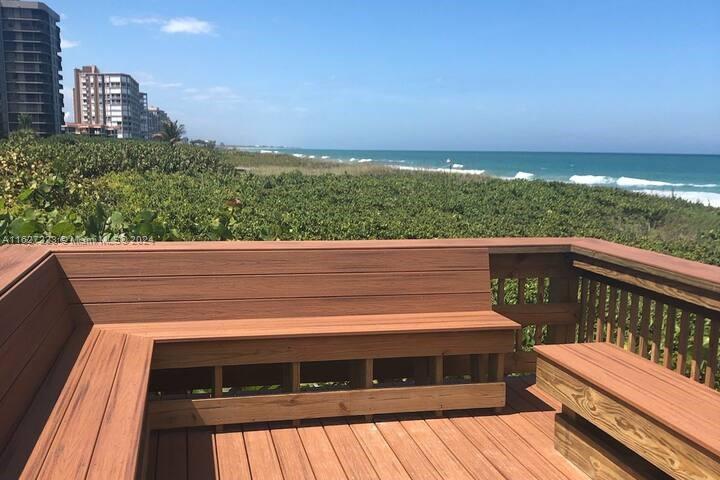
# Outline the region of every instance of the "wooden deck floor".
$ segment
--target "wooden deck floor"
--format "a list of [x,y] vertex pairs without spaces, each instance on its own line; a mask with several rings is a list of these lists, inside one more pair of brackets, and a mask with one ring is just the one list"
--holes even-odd
[[556,452],[553,446],[553,424],[558,405],[538,392],[531,377],[508,378],[508,407],[500,414],[485,412],[458,412],[439,418],[429,415],[408,415],[376,418],[373,422],[351,419],[306,423],[297,428],[286,425],[248,425],[217,432],[207,429],[168,430],[152,433],[147,464],[147,479],[389,479],[515,479],[522,480],[587,479]]

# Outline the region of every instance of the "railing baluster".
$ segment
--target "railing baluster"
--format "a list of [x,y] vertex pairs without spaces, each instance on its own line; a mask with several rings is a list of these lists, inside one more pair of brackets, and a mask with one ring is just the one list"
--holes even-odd
[[626,347],[627,350],[631,352],[636,352],[636,343],[638,335],[638,320],[639,300],[639,296],[636,294],[631,294],[631,301],[629,318],[628,337]]
[[506,279],[504,278],[499,278],[498,280],[497,297],[497,304],[500,305],[504,305],[505,303],[505,285]]
[[586,330],[584,336],[587,342],[593,342],[594,325],[598,318],[597,311],[597,298],[598,282],[594,280],[591,280],[589,285],[588,308],[589,315],[586,321]]
[[700,380],[703,345],[703,341],[705,325],[705,321],[703,316],[699,314],[696,314],[695,328],[693,344],[693,354],[691,362],[690,376],[694,381],[699,382]]
[[621,293],[620,298],[619,313],[617,321],[616,346],[623,347],[625,343],[625,331],[627,319],[628,297],[629,296],[628,292],[623,290]]
[[689,313],[686,309],[681,312],[680,323],[680,328],[678,346],[678,353],[676,367],[676,372],[685,375],[685,371],[687,360],[688,339],[690,324]]
[[655,306],[653,326],[653,340],[650,357],[654,363],[658,363],[660,358],[660,349],[662,334],[662,330],[664,310],[664,304],[663,304],[655,300]]
[[544,277],[539,277],[538,279],[537,290],[537,303],[545,303],[545,287],[546,278]]
[[527,278],[518,278],[517,283],[517,304],[526,304],[526,286]]
[[672,362],[674,342],[675,325],[676,315],[676,308],[668,304],[665,341],[663,352],[663,366],[672,370]]
[[588,302],[589,280],[583,277],[580,286],[580,315],[578,323],[578,327],[577,342],[584,342],[583,334],[585,330],[584,328],[585,322],[588,316],[587,311],[588,306]]
[[651,300],[647,297],[643,297],[642,309],[640,327],[640,333],[638,349],[638,354],[645,358],[648,358],[649,329]]
[[598,307],[599,313],[597,316],[595,336],[595,342],[603,342],[603,337],[604,329],[606,321],[606,314],[607,292],[608,286],[605,284],[600,284],[599,289],[600,287],[598,302]]
[[720,328],[720,318],[710,318],[710,330],[708,355],[705,372],[705,385],[713,389],[715,385],[715,378],[717,374],[718,364],[718,347]]
[[610,287],[610,293],[608,311],[608,320],[606,324],[606,329],[605,338],[606,342],[613,342],[614,337],[613,336],[616,321],[617,301],[617,295],[618,291],[615,287]]

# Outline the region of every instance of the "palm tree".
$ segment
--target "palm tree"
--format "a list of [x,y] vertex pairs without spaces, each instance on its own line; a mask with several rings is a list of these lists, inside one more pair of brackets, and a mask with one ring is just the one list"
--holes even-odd
[[169,121],[163,122],[162,128],[160,132],[160,139],[169,143],[173,144],[177,143],[181,141],[186,132],[184,124],[179,124],[177,120],[175,121]]
[[29,114],[25,113],[19,113],[17,117],[18,130],[32,130],[32,118]]

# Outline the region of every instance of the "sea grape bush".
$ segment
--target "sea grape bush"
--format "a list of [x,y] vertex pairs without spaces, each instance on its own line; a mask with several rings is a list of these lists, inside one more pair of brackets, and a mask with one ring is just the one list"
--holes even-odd
[[[363,169],[353,174],[322,173],[320,168],[307,169],[312,175],[290,170],[295,158],[219,151],[212,148],[139,141],[83,139],[61,136],[42,140],[31,137],[14,138],[0,143],[0,184],[4,203],[0,209],[0,234],[69,235],[75,238],[120,239],[138,235],[156,240],[244,240],[368,239],[521,236],[591,236],[720,265],[720,210],[678,200],[648,196],[610,188],[593,188],[556,182],[511,181],[446,174]],[[285,173],[255,174],[258,166],[282,160]]]

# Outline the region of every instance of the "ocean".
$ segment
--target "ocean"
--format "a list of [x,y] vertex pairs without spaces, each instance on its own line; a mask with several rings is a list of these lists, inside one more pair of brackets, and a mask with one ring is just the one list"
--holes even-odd
[[679,197],[688,200],[720,208],[720,155],[652,154],[546,152],[405,151],[401,150],[335,150],[286,148],[288,149],[260,150],[264,152],[278,151],[304,157],[352,163],[374,163],[401,169],[416,170],[442,171],[460,174],[482,174],[505,179],[544,180],[599,186],[621,188],[648,194]]

